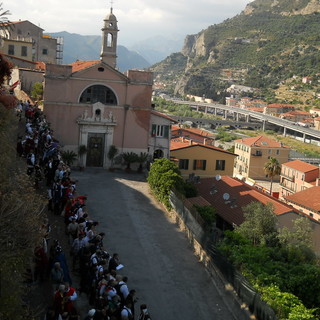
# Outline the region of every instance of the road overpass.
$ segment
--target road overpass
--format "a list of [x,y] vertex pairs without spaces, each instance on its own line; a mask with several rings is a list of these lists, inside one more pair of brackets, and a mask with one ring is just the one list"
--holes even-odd
[[320,131],[309,128],[302,127],[298,125],[291,121],[249,110],[236,107],[230,107],[225,105],[185,101],[173,99],[168,99],[177,104],[181,104],[188,105],[192,108],[200,112],[209,113],[222,116],[224,119],[228,119],[228,116],[232,115],[232,118],[237,122],[243,120],[248,123],[254,119],[261,122],[263,132],[266,128],[267,124],[271,124],[281,129],[285,137],[288,133],[288,131],[292,131],[294,136],[301,136],[304,142],[311,142],[311,140],[320,141]]

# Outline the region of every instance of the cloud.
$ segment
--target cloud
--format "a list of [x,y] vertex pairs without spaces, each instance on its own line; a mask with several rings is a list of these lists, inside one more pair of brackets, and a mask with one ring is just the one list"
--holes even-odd
[[[197,33],[210,25],[221,22],[225,19],[233,16],[241,12],[249,1],[245,0],[166,0],[157,1],[153,0],[115,0],[113,5],[115,14],[117,18],[120,31],[119,36],[119,41],[123,44],[148,38],[153,35],[161,34],[165,36],[172,34],[190,34]],[[48,0],[44,1],[40,0],[20,0],[18,1],[12,1],[4,4],[4,10],[9,10],[13,14],[8,18],[13,21],[18,20],[28,20],[33,23],[42,27],[47,32],[67,31],[71,33],[77,33],[85,35],[92,34],[100,34],[105,15],[109,12],[109,8],[105,1],[97,0]]]

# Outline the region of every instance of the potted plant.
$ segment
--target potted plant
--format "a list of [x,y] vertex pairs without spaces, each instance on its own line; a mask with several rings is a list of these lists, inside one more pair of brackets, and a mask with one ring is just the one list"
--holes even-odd
[[111,145],[107,154],[107,156],[110,161],[110,166],[109,170],[112,171],[114,170],[113,166],[114,162],[114,159],[118,153],[118,149],[117,148],[115,145]]
[[141,173],[143,170],[143,164],[148,160],[149,156],[149,154],[145,152],[141,152],[139,156],[137,157],[137,161],[139,164],[138,170],[137,171]]
[[87,152],[87,146],[85,145],[79,145],[78,149],[79,161],[79,166],[80,170],[83,170],[85,166],[84,163],[84,156]]
[[137,162],[138,162],[138,155],[136,153],[132,152],[126,152],[122,154],[122,158],[124,161],[126,165],[126,169],[124,169],[128,172],[131,172],[131,164]]
[[70,167],[72,166],[73,162],[77,159],[77,155],[74,151],[66,150],[61,152],[61,156],[64,163],[65,163]]

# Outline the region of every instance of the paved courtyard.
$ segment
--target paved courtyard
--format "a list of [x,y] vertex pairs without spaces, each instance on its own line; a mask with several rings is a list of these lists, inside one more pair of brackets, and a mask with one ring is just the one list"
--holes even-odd
[[119,253],[121,262],[124,266],[120,273],[129,277],[128,289],[136,289],[139,298],[137,309],[140,303],[147,303],[153,319],[164,320],[221,320],[246,319],[245,315],[233,296],[222,287],[218,285],[219,280],[212,278],[193,253],[193,249],[184,235],[168,217],[163,209],[150,194],[149,189],[144,176],[136,173],[129,174],[121,172],[117,173],[112,173],[102,169],[87,168],[82,172],[77,171],[72,173],[73,178],[78,179],[78,194],[87,194],[88,198],[87,206],[90,217],[100,222],[97,231],[106,233],[104,244],[109,253]]

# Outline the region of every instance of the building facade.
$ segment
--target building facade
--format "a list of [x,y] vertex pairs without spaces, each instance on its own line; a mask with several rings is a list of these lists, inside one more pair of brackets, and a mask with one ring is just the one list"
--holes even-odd
[[[290,149],[286,146],[281,143],[271,139],[264,136],[259,136],[257,137],[253,137],[235,140],[235,148],[234,153],[238,155],[238,156],[235,162],[234,176],[241,176],[247,178],[265,180],[266,178],[266,174],[264,170],[264,165],[271,157],[276,158],[279,162],[281,164],[288,161],[289,153]],[[280,177],[274,177],[274,180],[279,180]]]
[[66,149],[77,152],[78,148],[83,145],[88,148],[83,160],[85,166],[102,167],[108,167],[110,162],[107,156],[110,146],[115,145],[120,152],[134,152],[138,154],[148,152],[151,129],[150,122],[152,109],[151,104],[153,77],[153,73],[134,70],[130,70],[125,74],[121,73],[115,69],[117,56],[116,49],[118,31],[117,20],[111,9],[110,13],[105,17],[102,32],[102,49],[100,60],[88,61],[77,61],[70,65],[48,64],[46,68],[44,92],[44,111],[54,131],[55,137],[62,141]]
[[299,160],[296,160],[288,162],[282,164],[281,172],[280,177],[280,198],[284,198],[292,195],[296,193],[313,187],[319,185],[319,167]]
[[61,40],[43,34],[43,29],[26,20],[22,21],[10,22],[0,27],[0,33],[3,41],[2,52],[10,56],[16,57],[32,61],[42,61],[48,63],[59,63],[62,58]]

